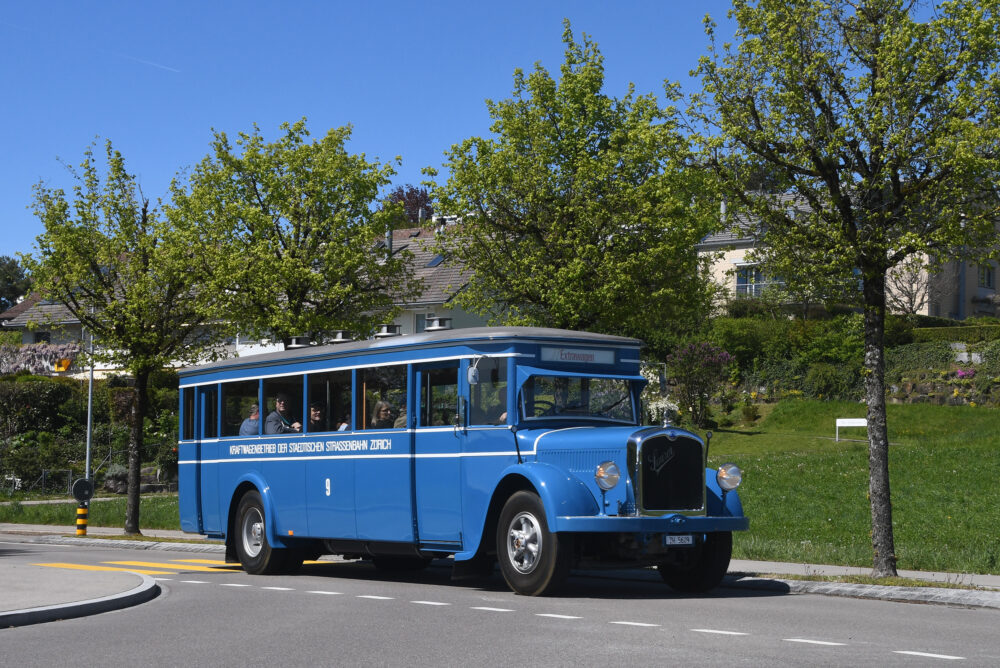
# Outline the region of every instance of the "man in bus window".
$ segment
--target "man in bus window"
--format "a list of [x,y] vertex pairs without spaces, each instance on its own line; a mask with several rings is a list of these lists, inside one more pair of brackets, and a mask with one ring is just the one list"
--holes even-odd
[[251,405],[249,417],[244,420],[240,426],[239,435],[244,436],[255,435],[259,434],[259,408],[256,403]]
[[290,407],[288,395],[283,392],[279,392],[275,399],[275,404],[276,408],[267,416],[264,427],[265,434],[280,434],[301,432],[302,426],[300,422],[294,420],[290,413]]

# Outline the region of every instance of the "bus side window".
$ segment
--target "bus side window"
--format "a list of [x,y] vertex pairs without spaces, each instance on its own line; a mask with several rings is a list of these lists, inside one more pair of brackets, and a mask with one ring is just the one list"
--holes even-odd
[[191,440],[195,438],[194,429],[195,405],[195,388],[190,387],[182,389],[183,414],[183,421],[181,435],[181,440]]
[[218,390],[217,385],[199,387],[202,403],[202,438],[216,438],[218,434]]
[[260,427],[261,423],[258,402],[259,381],[255,380],[228,382],[222,384],[222,403],[223,409],[222,436],[255,435],[261,433]]
[[419,426],[453,425],[458,409],[458,368],[457,364],[445,368],[427,369],[422,372],[422,386],[420,396],[420,419]]
[[[263,380],[263,392],[265,408],[261,415],[265,425],[264,433],[281,433],[300,432],[305,421],[303,406],[303,375],[277,377]],[[268,417],[273,425],[281,425],[280,431],[267,432]],[[283,414],[278,411],[277,400],[279,396],[285,399]],[[293,427],[298,424],[298,428]]]
[[340,431],[349,428],[351,403],[351,372],[348,370],[308,375],[308,412],[306,426],[308,432]]
[[358,370],[358,394],[355,398],[356,408],[357,429],[381,429],[402,428],[405,424],[405,419],[407,388],[407,369],[405,365],[396,365]]
[[507,358],[482,358],[477,365],[479,372],[479,383],[470,386],[471,401],[470,416],[470,424],[477,425],[501,424],[506,421],[507,413]]

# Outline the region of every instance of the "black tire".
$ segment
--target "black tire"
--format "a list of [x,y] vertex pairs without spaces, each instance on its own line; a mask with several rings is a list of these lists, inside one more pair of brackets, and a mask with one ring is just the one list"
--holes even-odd
[[710,591],[719,585],[727,573],[732,553],[732,532],[719,532],[706,534],[706,538],[701,548],[700,553],[690,565],[685,566],[663,563],[658,565],[659,572],[665,583],[675,591],[682,593],[702,593]]
[[509,498],[499,516],[496,540],[497,556],[503,576],[509,587],[516,593],[529,596],[545,595],[559,588],[565,581],[572,565],[573,553],[572,537],[568,534],[551,532],[548,527],[543,504],[536,494],[526,491],[518,491]]
[[[243,569],[250,574],[271,574],[287,572],[290,566],[294,566],[295,558],[289,559],[288,550],[273,548],[267,540],[266,524],[267,520],[260,494],[255,490],[250,490],[241,498],[237,508],[234,541],[236,552]],[[301,566],[302,561],[299,557],[297,566]]]
[[417,571],[426,569],[431,564],[432,558],[401,556],[393,555],[391,556],[379,556],[373,557],[373,564],[378,570],[392,572],[398,572]]

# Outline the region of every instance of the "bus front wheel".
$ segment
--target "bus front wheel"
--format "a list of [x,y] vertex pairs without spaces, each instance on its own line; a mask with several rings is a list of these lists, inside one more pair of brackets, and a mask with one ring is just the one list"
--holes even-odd
[[266,517],[263,503],[259,493],[255,490],[250,490],[242,497],[237,509],[235,546],[239,560],[244,570],[250,574],[272,574],[285,571],[285,550],[273,548],[267,540]]
[[567,534],[551,532],[548,527],[542,502],[536,494],[526,491],[518,491],[509,498],[500,515],[497,530],[497,555],[503,577],[512,590],[522,595],[535,596],[546,594],[558,588],[567,578],[572,562],[572,538]]
[[670,588],[679,593],[705,593],[717,587],[722,581],[728,570],[732,549],[732,532],[727,532],[707,533],[701,549],[700,557],[693,559],[691,563],[684,566],[662,563],[658,567],[661,577]]

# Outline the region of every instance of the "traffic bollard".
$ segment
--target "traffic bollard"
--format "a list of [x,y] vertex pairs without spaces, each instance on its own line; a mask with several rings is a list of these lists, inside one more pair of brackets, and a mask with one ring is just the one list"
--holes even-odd
[[81,502],[78,506],[77,510],[76,527],[76,536],[87,536],[88,512],[88,504],[85,502]]

